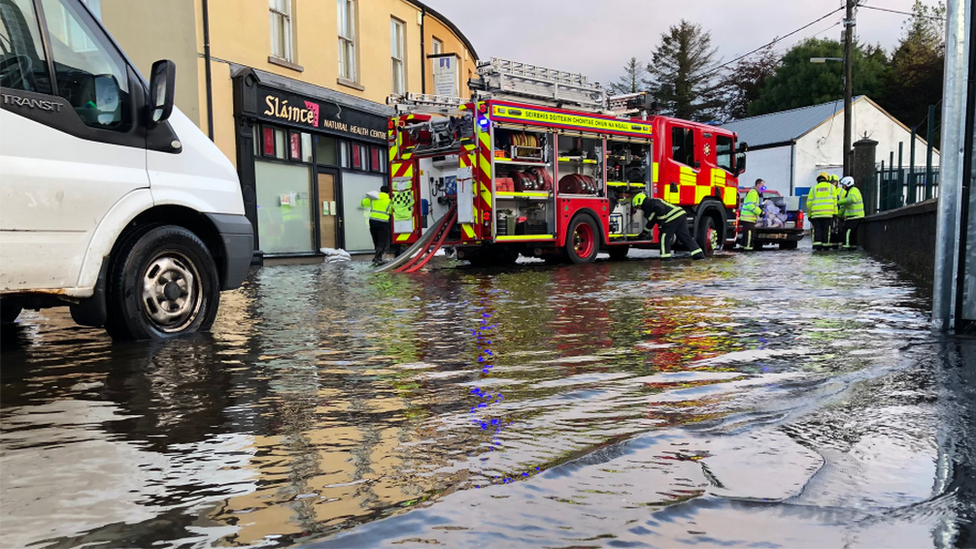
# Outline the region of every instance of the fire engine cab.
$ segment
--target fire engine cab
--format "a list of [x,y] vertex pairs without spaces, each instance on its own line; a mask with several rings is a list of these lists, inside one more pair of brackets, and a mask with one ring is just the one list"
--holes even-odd
[[657,231],[641,238],[645,225],[642,211],[631,204],[639,192],[686,208],[690,231],[708,256],[736,231],[737,176],[745,170],[744,148],[736,148],[736,134],[716,127],[657,115],[616,116],[609,111],[606,93],[582,75],[494,58],[478,65],[478,76],[469,83],[475,94],[470,100],[417,94],[395,99],[396,113],[388,125],[394,245],[411,248],[383,268],[412,272],[421,268],[441,245],[455,247],[458,257],[479,265],[514,263],[520,254],[556,262],[588,263],[604,250],[613,259],[623,259],[631,248],[659,248]]

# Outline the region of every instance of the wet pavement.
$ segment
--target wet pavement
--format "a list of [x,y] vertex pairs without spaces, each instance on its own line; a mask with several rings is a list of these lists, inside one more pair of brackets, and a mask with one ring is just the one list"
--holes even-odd
[[808,245],[795,251],[721,255],[705,262],[603,261],[588,266],[531,266],[481,271],[441,260],[431,273],[371,275],[363,263],[267,267],[253,273],[243,289],[224,294],[214,333],[162,343],[113,345],[101,331],[73,327],[65,311],[25,312],[18,328],[3,332],[0,378],[0,544],[4,547],[432,547],[965,547],[975,545],[976,340],[931,333],[927,321],[928,297],[891,267],[858,254],[811,255]]

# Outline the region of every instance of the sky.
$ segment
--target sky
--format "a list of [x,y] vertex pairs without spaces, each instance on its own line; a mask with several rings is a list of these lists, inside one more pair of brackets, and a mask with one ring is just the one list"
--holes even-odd
[[[729,61],[805,25],[842,6],[842,0],[695,0],[673,1],[651,0],[485,0],[424,0],[428,5],[450,19],[472,43],[480,58],[500,57],[572,72],[581,72],[592,81],[608,84],[623,74],[623,66],[632,56],[647,63],[663,32],[683,19],[699,24],[711,34],[713,46],[718,48],[716,60]],[[889,53],[898,42],[907,16],[862,8],[857,13],[856,37],[864,44],[880,44]],[[781,53],[797,42],[812,36],[839,39],[843,10],[774,46]],[[915,0],[866,0],[863,5],[909,12]],[[934,0],[922,0],[925,4],[934,5]]]

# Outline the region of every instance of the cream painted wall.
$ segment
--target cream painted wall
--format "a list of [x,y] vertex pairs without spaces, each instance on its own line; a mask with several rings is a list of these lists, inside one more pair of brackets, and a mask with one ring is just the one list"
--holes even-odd
[[[209,0],[215,142],[232,161],[236,162],[236,140],[233,113],[233,91],[229,62],[240,64],[377,102],[383,104],[392,91],[391,17],[405,22],[405,67],[407,91],[418,93],[422,90],[421,62],[425,53],[421,51],[420,9],[405,0],[357,0],[357,48],[358,88],[338,84],[338,34],[336,0],[293,0],[294,62],[302,68],[297,70],[269,62],[271,50],[268,0]],[[177,63],[176,105],[206,132],[206,101],[202,0],[186,0],[161,2],[146,0],[102,0],[102,20],[143,74],[147,74],[154,60],[166,58]],[[461,80],[465,90],[469,74],[473,73],[475,60],[449,28],[429,14],[425,20],[426,50],[431,51],[433,35],[443,41],[445,50],[457,52],[461,55]],[[431,66],[427,65],[428,85],[432,86]]]
[[176,106],[199,126],[205,126],[205,116],[201,117],[202,112],[197,93],[203,82],[202,76],[198,76],[196,69],[197,61],[196,39],[197,15],[200,11],[196,7],[199,1],[181,1],[153,2],[145,0],[102,0],[102,21],[141,73],[148,79],[152,63],[163,58],[173,60],[177,67],[176,92]]
[[426,54],[433,54],[433,40],[438,38],[443,44],[443,53],[457,53],[459,60],[460,83],[459,88],[461,96],[466,98],[472,96],[467,84],[470,78],[476,74],[476,60],[473,55],[447,25],[428,13],[425,19],[425,44],[427,51],[424,57],[426,64],[426,84],[428,93],[433,93],[433,64],[431,59],[426,59]]

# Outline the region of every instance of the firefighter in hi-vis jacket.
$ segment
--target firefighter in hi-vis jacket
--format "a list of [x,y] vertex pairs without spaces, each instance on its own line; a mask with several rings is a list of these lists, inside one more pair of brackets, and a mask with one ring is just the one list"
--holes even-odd
[[643,239],[649,237],[653,225],[658,225],[661,248],[660,256],[662,261],[668,261],[674,258],[671,251],[672,242],[676,237],[691,253],[691,257],[696,260],[706,259],[704,253],[689,233],[687,225],[687,214],[684,209],[666,202],[658,198],[648,198],[645,193],[640,193],[632,199],[633,207],[641,209],[646,220],[646,225],[639,239]]

